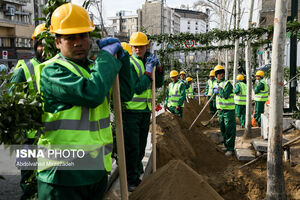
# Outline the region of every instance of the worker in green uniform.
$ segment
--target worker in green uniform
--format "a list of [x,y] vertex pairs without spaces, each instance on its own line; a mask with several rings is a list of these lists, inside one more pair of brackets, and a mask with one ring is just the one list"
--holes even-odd
[[[132,98],[133,92],[132,72],[130,67],[129,54],[123,50],[119,40],[115,38],[105,38],[97,42],[100,50],[94,63],[87,58],[91,44],[90,33],[95,27],[89,16],[88,12],[82,7],[71,3],[60,5],[52,14],[50,32],[55,34],[55,43],[60,53],[51,59],[39,65],[40,70],[36,74],[38,90],[43,94],[43,105],[44,113],[42,118],[44,123],[45,133],[39,138],[38,147],[45,149],[56,146],[64,149],[65,145],[69,148],[77,150],[82,148],[91,161],[100,162],[100,166],[92,170],[62,170],[49,158],[45,158],[52,161],[45,167],[41,163],[38,157],[38,200],[93,199],[102,199],[107,186],[107,173],[112,167],[111,156],[113,139],[110,121],[110,93],[115,77],[119,74],[121,102],[127,101]],[[92,167],[88,161],[86,167]]]
[[217,85],[214,86],[213,91],[217,96],[216,99],[216,106],[218,110],[219,118],[219,123],[221,132],[224,142],[224,146],[223,150],[226,151],[225,155],[230,157],[233,153],[235,144],[236,130],[235,110],[234,97],[233,88],[232,83],[224,78],[225,74],[225,70],[224,69],[221,65],[217,65],[214,69],[216,77],[217,77]]
[[194,92],[192,84],[193,80],[191,77],[187,77],[186,80],[186,81],[189,85],[189,87],[190,88],[186,89],[186,94],[187,98],[193,99],[195,94],[195,92]]
[[[210,98],[213,94],[213,88],[217,83],[216,79],[215,78],[215,71],[213,70],[211,70],[209,75],[209,79],[206,83],[206,89],[205,94],[208,98],[209,100]],[[217,110],[216,107],[216,96],[214,96],[212,100],[209,104],[210,114],[213,116]]]
[[[34,43],[34,49],[35,57],[29,60],[19,60],[13,72],[13,74],[10,80],[11,83],[28,82],[29,88],[37,90],[36,85],[35,79],[34,75],[36,66],[43,62],[44,62],[43,45],[42,40],[38,39],[38,35],[45,30],[45,24],[41,24],[36,27],[34,32],[32,36]],[[37,191],[37,185],[32,182],[28,183],[27,180],[34,176],[34,170],[21,170],[21,176],[20,185],[22,189],[22,193],[21,200],[30,199]],[[33,130],[26,133],[27,139],[24,144],[30,145],[34,144],[36,131]]]
[[246,84],[242,81],[244,81],[244,76],[240,74],[239,74],[236,79],[237,79],[237,82],[235,86],[234,94],[234,99],[236,106],[236,113],[241,123],[241,127],[245,127],[245,122],[246,106],[246,102],[247,88]]
[[156,67],[155,74],[155,84],[157,88],[161,87],[163,84],[163,69],[158,59],[154,55],[147,51],[147,46],[149,42],[147,35],[141,32],[136,32],[131,35],[129,43],[132,49],[132,55],[130,58],[130,62],[133,72],[134,94],[133,98],[126,102],[123,111],[123,117],[124,137],[125,145],[126,165],[128,185],[128,191],[134,191],[141,181],[139,177],[144,172],[142,162],[145,152],[145,151],[149,129],[152,106],[152,71],[154,67]]
[[185,84],[185,88],[187,89],[191,86],[187,83],[186,78],[186,72],[184,71],[182,71],[178,74],[180,75],[180,79],[179,80]]
[[178,80],[178,73],[176,70],[172,70],[170,73],[170,77],[172,81],[169,85],[166,93],[166,97],[164,106],[165,110],[169,110],[172,113],[178,115],[182,118],[183,109],[184,105],[184,102],[186,98],[185,85],[182,81]]
[[264,72],[260,70],[256,72],[256,79],[258,82],[256,86],[254,91],[255,95],[254,98],[256,106],[255,109],[255,113],[254,117],[260,128],[261,124],[261,114],[264,113],[264,106],[265,102],[268,100],[268,95],[269,89],[268,84],[267,84],[265,79],[264,78]]
[[45,23],[38,25],[35,29],[34,34],[33,32],[32,38],[34,42],[34,47],[35,57],[29,60],[19,60],[13,72],[13,74],[10,80],[10,82],[29,82],[29,87],[36,90],[36,83],[34,77],[35,71],[35,67],[41,63],[45,61],[43,50],[43,46],[42,39],[41,40],[36,37],[42,32],[46,30],[45,25]]

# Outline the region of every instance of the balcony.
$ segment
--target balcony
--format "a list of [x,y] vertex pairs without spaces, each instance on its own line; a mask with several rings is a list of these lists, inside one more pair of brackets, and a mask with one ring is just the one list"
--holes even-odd
[[24,49],[32,49],[33,47],[32,41],[31,38],[12,37],[0,37],[0,48],[3,47],[7,48]]
[[16,4],[21,5],[27,5],[25,4],[30,3],[30,0],[2,0],[3,2]]

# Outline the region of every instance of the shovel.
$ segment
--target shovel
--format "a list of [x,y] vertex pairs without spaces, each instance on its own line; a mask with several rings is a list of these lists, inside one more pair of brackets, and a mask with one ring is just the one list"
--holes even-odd
[[217,114],[218,112],[217,110],[213,116],[212,116],[210,120],[206,121],[203,121],[201,122],[203,126],[207,126],[214,118]]
[[190,124],[189,130],[191,130],[191,129],[195,123],[198,119],[209,104],[213,99],[215,95],[215,92],[210,98],[203,108],[198,115],[191,125]]

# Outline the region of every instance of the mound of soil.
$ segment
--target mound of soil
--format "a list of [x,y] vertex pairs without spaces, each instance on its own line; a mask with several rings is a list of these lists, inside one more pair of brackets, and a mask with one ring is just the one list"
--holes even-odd
[[[199,112],[194,112],[195,117],[187,114],[193,115],[193,106],[189,107],[187,103],[185,107],[187,113],[183,120],[169,113],[163,113],[157,117],[157,130],[158,134],[157,141],[157,168],[162,167],[172,160],[181,160],[203,177],[203,179],[219,193],[224,199],[255,200],[259,200],[265,198],[267,185],[267,179],[266,160],[262,160],[250,166],[238,169],[243,164],[233,157],[228,158],[218,148],[212,140],[203,133],[206,128],[199,124],[190,131],[187,129]],[[289,199],[300,199],[300,164],[292,168],[289,163],[285,163],[284,167],[286,191]],[[195,108],[199,107],[197,102]],[[158,182],[152,185],[159,184],[160,183]],[[190,198],[181,198],[185,200]],[[162,174],[160,176],[166,176]],[[152,190],[154,194],[156,192]],[[176,182],[181,183],[181,181]]]
[[[188,128],[193,122],[206,104],[207,100],[206,98],[201,98],[201,103],[199,106],[199,102],[193,99],[191,99],[190,98],[189,103],[185,102],[183,112],[183,116],[182,123],[183,121],[183,126]],[[204,127],[201,122],[202,121],[206,121],[210,119],[211,117],[210,113],[209,112],[209,106],[207,106],[201,115],[196,122],[193,127],[195,128],[196,127],[203,129]]]
[[208,185],[200,175],[183,162],[179,160],[173,160],[161,168],[155,173],[147,177],[145,181],[130,195],[130,200],[141,200],[139,199],[148,200],[197,200],[201,199],[206,200],[219,200],[224,199],[210,186]]

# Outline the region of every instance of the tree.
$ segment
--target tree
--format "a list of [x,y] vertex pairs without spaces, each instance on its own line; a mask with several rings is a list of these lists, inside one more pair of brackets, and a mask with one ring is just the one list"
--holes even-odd
[[266,200],[283,200],[287,199],[285,189],[283,170],[282,157],[282,124],[283,102],[283,74],[284,52],[286,36],[287,7],[287,0],[276,0],[275,9],[273,43],[271,74],[270,100],[269,133],[268,149],[267,168],[267,189]]
[[[250,39],[248,39],[246,43],[245,56],[246,64],[246,68],[247,88],[247,93],[246,108],[246,112],[245,129],[244,136],[245,138],[249,138],[251,135],[251,120],[252,100],[252,84],[251,65],[251,60],[250,62],[251,56],[251,52]],[[253,9],[254,0],[250,0],[249,18],[248,19],[247,29],[249,29],[252,23]]]

